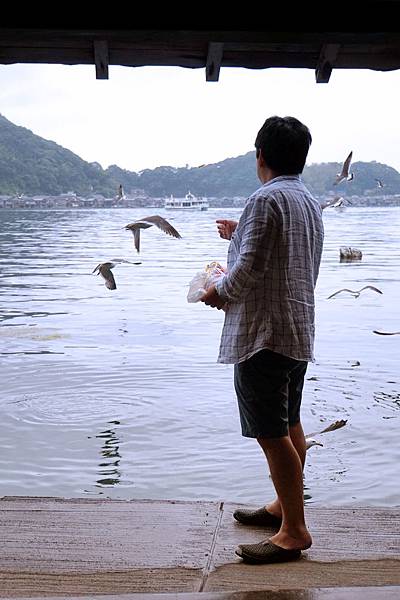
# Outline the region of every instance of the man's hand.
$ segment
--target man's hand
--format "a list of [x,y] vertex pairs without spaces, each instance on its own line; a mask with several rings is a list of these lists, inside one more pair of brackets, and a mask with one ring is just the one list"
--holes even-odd
[[232,235],[235,230],[237,225],[237,221],[232,220],[218,219],[220,220],[216,220],[218,232],[221,238],[229,240],[231,239]]
[[212,285],[202,297],[200,301],[205,303],[207,305],[219,309],[217,310],[223,309],[225,305],[225,301],[218,294],[214,285]]

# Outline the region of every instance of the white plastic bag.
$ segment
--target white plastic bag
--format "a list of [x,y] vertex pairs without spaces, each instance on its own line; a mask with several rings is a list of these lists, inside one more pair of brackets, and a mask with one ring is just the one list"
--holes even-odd
[[190,303],[194,303],[199,301],[209,288],[213,284],[225,273],[225,269],[216,261],[212,261],[211,263],[207,264],[204,270],[197,272],[190,282],[187,297],[187,301]]

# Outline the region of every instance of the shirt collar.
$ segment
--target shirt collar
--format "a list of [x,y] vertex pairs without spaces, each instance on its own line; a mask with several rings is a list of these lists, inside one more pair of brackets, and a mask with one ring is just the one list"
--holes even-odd
[[262,185],[267,186],[268,186],[276,182],[281,181],[300,181],[300,175],[282,175],[274,178]]

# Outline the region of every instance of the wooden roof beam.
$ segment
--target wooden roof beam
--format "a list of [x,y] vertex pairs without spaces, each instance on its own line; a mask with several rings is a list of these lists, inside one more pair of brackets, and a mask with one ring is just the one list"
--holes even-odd
[[104,40],[94,40],[93,44],[94,48],[94,59],[96,70],[96,79],[109,79],[108,69],[109,65],[109,61],[108,42]]
[[208,51],[206,65],[206,81],[219,81],[219,76],[220,68],[222,63],[223,51],[224,44],[217,42],[210,42],[208,45]]
[[329,81],[333,66],[335,62],[340,48],[340,44],[324,44],[321,49],[315,73],[317,83],[328,83]]

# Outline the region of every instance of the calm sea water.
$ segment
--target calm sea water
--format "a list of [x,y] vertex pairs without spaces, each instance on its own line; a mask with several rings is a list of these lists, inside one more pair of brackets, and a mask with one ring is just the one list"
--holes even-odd
[[[215,218],[239,218],[240,209],[211,209],[206,212],[167,212],[162,209],[106,209],[98,210],[2,210],[0,229],[0,407],[1,437],[0,467],[1,495],[175,499],[215,499],[256,504],[272,497],[273,487],[256,441],[242,438],[232,380],[232,366],[216,364],[223,313],[200,304],[187,304],[186,295],[191,277],[213,259],[225,264],[228,242],[217,236]],[[380,337],[371,330],[399,330],[400,208],[352,208],[324,210],[326,238],[316,295],[317,313],[316,362],[309,365],[305,386],[302,416],[306,433],[319,430],[337,419],[348,419],[345,428],[319,436],[323,446],[310,448],[305,473],[305,497],[308,504],[399,506],[400,336]],[[97,263],[114,258],[138,260],[131,233],[123,225],[153,212],[166,216],[182,234],[182,240],[171,238],[154,227],[142,232],[140,265],[116,265],[114,272],[118,289],[109,292],[102,278],[91,273]],[[361,248],[364,257],[360,263],[339,263],[339,246]],[[327,296],[342,287],[355,289],[370,284],[382,289],[382,296],[368,289],[358,298],[343,293],[328,301]]]

